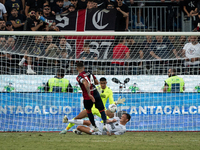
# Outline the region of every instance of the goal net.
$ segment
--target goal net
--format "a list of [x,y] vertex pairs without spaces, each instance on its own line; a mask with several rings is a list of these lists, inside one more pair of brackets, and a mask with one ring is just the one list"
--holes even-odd
[[[65,114],[71,119],[78,115],[83,109],[81,90],[76,80],[78,73],[76,69],[76,61],[83,61],[86,70],[91,70],[96,76],[98,80],[102,77],[107,78],[107,85],[113,92],[114,101],[119,97],[126,98],[124,105],[118,105],[118,112],[126,112],[130,114],[132,118],[126,125],[128,131],[200,131],[200,104],[199,100],[200,84],[199,68],[200,58],[200,49],[198,33],[146,32],[60,32],[0,32],[0,92],[0,131],[62,131],[67,125],[61,122]],[[46,87],[48,81],[55,76],[57,71],[61,68],[65,70],[65,78],[68,79],[74,91],[51,90]],[[108,100],[106,106],[108,108],[109,102]],[[171,76],[177,79],[168,78]],[[177,82],[174,80],[182,80]],[[98,120],[100,118],[94,117]]]

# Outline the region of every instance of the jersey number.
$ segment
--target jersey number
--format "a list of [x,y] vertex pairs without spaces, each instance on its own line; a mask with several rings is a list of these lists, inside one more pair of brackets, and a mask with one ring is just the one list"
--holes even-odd
[[174,83],[176,84],[172,84],[171,87],[171,92],[180,92],[180,84],[178,83]]
[[90,82],[87,77],[84,77],[84,78],[90,85],[94,85],[94,79],[92,74],[90,77]]
[[54,86],[52,92],[62,92],[62,87]]

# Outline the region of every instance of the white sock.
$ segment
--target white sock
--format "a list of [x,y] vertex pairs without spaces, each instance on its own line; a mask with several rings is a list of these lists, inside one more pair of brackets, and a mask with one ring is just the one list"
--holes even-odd
[[26,59],[25,60],[24,56],[20,62],[20,64],[23,64],[24,63]]
[[83,121],[85,120],[79,119],[75,119],[73,120],[68,120],[68,123],[71,123],[79,125],[83,125]]
[[31,65],[28,65],[28,70],[31,69]]

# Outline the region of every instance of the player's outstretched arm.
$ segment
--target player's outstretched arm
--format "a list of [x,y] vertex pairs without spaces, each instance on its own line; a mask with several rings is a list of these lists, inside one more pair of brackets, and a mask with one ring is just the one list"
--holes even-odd
[[99,83],[99,82],[96,78],[94,81],[95,85],[98,85]]
[[107,120],[107,124],[112,123],[118,121],[115,119],[111,120]]

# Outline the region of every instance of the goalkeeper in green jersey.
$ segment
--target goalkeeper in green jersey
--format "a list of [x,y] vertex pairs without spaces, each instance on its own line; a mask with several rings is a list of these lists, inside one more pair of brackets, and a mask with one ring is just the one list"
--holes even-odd
[[139,86],[138,88],[136,83],[134,83],[133,86],[130,86],[129,89],[132,93],[136,93],[137,91],[140,92],[141,90],[140,91]]
[[[108,99],[109,99],[109,103],[112,104],[123,104],[125,100],[125,98],[121,99],[120,97],[116,103],[115,103],[113,98],[113,94],[112,90],[108,87],[106,85],[107,83],[106,78],[102,77],[100,80],[100,86],[97,86],[97,90],[99,91],[102,101],[104,105],[105,108],[105,105]],[[74,118],[75,119],[82,119],[86,117],[87,117],[87,113],[86,110],[84,110],[78,114],[79,115]],[[92,112],[95,116],[96,115],[101,118],[101,115],[98,109],[94,107],[96,106],[94,104],[92,108]],[[66,134],[66,133],[70,128],[74,126],[74,124],[73,123],[69,123],[65,130],[63,130],[59,133],[62,134]],[[108,110],[105,111],[105,112],[108,117],[108,118],[112,118],[114,117],[114,113],[112,113]]]
[[199,93],[200,93],[200,82],[199,85],[195,86],[194,91],[195,93],[195,91]]
[[9,83],[9,85],[5,86],[2,92],[16,92],[15,88],[12,86],[12,83]]

